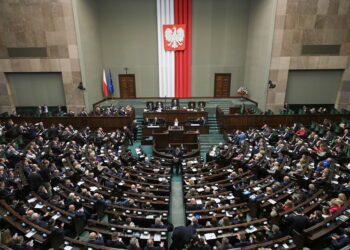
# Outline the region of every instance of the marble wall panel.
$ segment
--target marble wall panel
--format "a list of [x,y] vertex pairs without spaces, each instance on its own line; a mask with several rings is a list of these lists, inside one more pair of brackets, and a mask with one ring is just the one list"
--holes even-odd
[[[275,111],[280,108],[283,103],[288,80],[286,71],[293,69],[344,69],[347,73],[350,69],[350,0],[278,0],[277,6],[275,32],[273,40],[272,57],[270,69],[270,79],[274,81],[278,81],[278,88],[269,91],[267,99],[267,107]],[[318,45],[339,44],[341,48],[339,56],[306,56],[301,54],[302,45]],[[348,84],[342,84],[346,81],[344,76],[337,95],[336,106],[350,107],[350,91],[345,90]]]
[[[81,80],[81,77],[74,20],[73,15],[72,0],[25,0],[25,5],[23,0],[2,0],[0,3],[0,29],[1,33],[0,44],[0,75],[4,75],[5,72],[62,72],[64,88],[66,98],[73,101],[67,101],[68,108],[74,111],[80,110],[84,105],[84,99],[82,91],[76,91],[77,85]],[[40,58],[16,59],[8,57],[7,49],[11,47],[47,47],[48,58]],[[13,108],[12,95],[7,82],[5,79],[7,94],[6,98],[1,98],[0,112],[9,111]]]

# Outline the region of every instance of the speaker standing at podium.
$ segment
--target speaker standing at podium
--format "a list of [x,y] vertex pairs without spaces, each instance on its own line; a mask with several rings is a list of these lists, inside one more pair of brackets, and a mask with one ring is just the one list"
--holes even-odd
[[175,127],[179,126],[179,122],[177,118],[175,118],[174,122],[174,126],[177,126]]

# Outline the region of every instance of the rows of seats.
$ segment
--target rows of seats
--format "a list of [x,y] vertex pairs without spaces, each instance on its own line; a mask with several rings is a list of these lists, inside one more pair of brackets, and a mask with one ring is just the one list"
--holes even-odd
[[[105,133],[102,128],[94,132],[87,128],[78,131],[71,126],[58,125],[47,128],[40,124],[15,124],[11,120],[0,124],[2,141],[0,149],[0,208],[2,231],[2,242],[5,248],[15,248],[21,246],[29,249],[66,248],[75,247],[83,249],[137,249],[157,246],[157,250],[167,246],[168,218],[170,196],[172,159],[148,158],[141,147],[136,149],[137,155],[133,155],[126,145],[127,141],[125,131],[121,130]],[[186,209],[186,224],[197,231],[186,246],[190,249],[228,249],[234,247],[245,249],[270,248],[299,248],[305,246],[317,249],[329,246],[336,248],[344,247],[350,241],[348,219],[350,215],[349,204],[350,186],[349,159],[348,155],[350,135],[348,121],[344,120],[339,123],[326,120],[322,123],[313,123],[309,128],[298,123],[290,127],[280,126],[274,129],[265,124],[262,128],[252,128],[246,131],[233,131],[227,134],[227,142],[212,146],[205,158],[198,157],[181,160],[183,179],[184,201]]]
[[[126,145],[126,136],[124,132],[117,130],[106,134],[102,129],[91,131],[87,128],[79,131],[72,127],[56,126],[46,128],[40,124],[23,124],[17,125],[9,121],[1,125],[5,141],[10,143],[2,144],[0,210],[2,216],[3,242],[10,247],[22,246],[30,249],[65,248],[76,247],[80,248],[109,249],[144,246],[155,244],[163,248],[166,244],[170,187],[170,166],[158,159],[148,159],[142,150],[138,149],[138,155],[134,157]],[[15,138],[20,133],[24,140],[22,145],[12,145],[11,137]]]
[[300,248],[307,246],[313,249],[319,249],[330,246],[336,249],[347,246],[350,241],[350,230],[348,220],[350,216],[350,191],[350,172],[349,159],[346,155],[350,137],[346,120],[336,124],[328,120],[321,124],[314,124],[308,128],[299,123],[291,127],[281,126],[277,128],[271,128],[266,125],[259,129],[253,128],[246,131],[234,131],[228,134],[227,143],[213,146],[208,154],[206,162],[195,159],[189,159],[183,162],[185,196],[187,225],[196,228],[198,237],[204,239],[207,246],[220,249],[221,246],[238,247],[245,249],[256,249],[260,247],[266,247],[275,249]]

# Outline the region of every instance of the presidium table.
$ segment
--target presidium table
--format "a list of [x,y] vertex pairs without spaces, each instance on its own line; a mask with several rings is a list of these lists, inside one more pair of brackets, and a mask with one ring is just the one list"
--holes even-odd
[[181,110],[167,110],[160,112],[152,111],[154,112],[149,112],[147,111],[143,113],[143,118],[146,119],[146,118],[153,119],[156,117],[159,119],[162,119],[168,122],[173,122],[177,118],[180,123],[184,123],[190,119],[195,119],[203,117],[207,120],[208,118],[208,112],[206,111],[195,111],[183,110],[179,109]]

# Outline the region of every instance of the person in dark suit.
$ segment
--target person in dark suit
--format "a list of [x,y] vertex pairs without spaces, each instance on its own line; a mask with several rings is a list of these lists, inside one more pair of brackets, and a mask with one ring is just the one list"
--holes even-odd
[[89,238],[88,243],[99,245],[104,245],[104,240],[102,235],[98,233],[98,235],[96,232],[92,232],[89,234]]
[[245,233],[241,233],[236,236],[238,241],[239,242],[237,242],[232,246],[235,248],[243,247],[248,245],[251,243],[247,240],[246,235]]
[[6,187],[5,182],[1,181],[0,184],[0,199],[9,199],[12,195],[12,193],[8,187]]
[[299,232],[302,232],[302,230],[308,227],[309,223],[307,216],[306,216],[300,213],[302,212],[299,208],[296,213],[288,217],[287,217],[286,221],[288,222],[289,228],[288,228],[290,233],[293,230],[295,230]]
[[286,102],[285,102],[283,110],[284,114],[288,114],[290,107],[289,109],[289,104]]
[[147,116],[142,123],[142,125],[143,125],[147,126],[151,124],[151,122]]
[[47,229],[49,229],[48,223],[41,219],[39,214],[37,213],[33,213],[31,217],[32,222],[41,227]]
[[188,105],[188,109],[190,110],[194,110],[196,105],[195,106],[195,102],[189,102]]
[[344,234],[340,235],[338,235],[336,234],[331,236],[332,241],[331,242],[333,246],[337,249],[339,249],[343,247],[348,246],[350,245],[350,228],[345,228],[344,230]]
[[137,140],[137,136],[138,130],[137,120],[134,120],[131,125],[131,130],[133,134],[133,138],[135,142]]
[[156,126],[160,125],[160,122],[157,117],[155,117],[152,122],[151,125]]
[[146,107],[148,111],[153,111],[154,109],[154,102],[147,102]]
[[34,248],[33,249],[34,244],[33,241],[28,241],[30,242],[25,243],[23,236],[16,236],[16,234],[13,238],[13,240],[9,243],[9,247],[12,249],[17,250],[33,250]]
[[155,223],[151,225],[151,228],[167,228],[166,224],[165,226],[164,224],[161,219],[162,218],[156,218],[155,221]]
[[197,103],[199,104],[197,105],[198,109],[198,110],[202,110],[203,111],[205,109],[206,103],[202,101]]
[[171,103],[171,107],[174,109],[178,109],[180,107],[179,102],[179,100],[177,99],[172,99]]
[[179,147],[176,147],[174,151],[172,152],[173,158],[173,162],[171,171],[172,173],[175,167],[175,172],[176,174],[180,174],[181,172],[181,168],[180,170],[181,164],[181,158],[183,157],[183,153]]
[[223,237],[221,242],[217,241],[216,242],[216,246],[218,250],[224,250],[233,248],[233,247],[230,243],[229,239],[225,237]]
[[318,210],[314,211],[310,216],[309,219],[309,223],[308,227],[311,227],[321,222],[324,218],[322,216],[322,211]]
[[134,238],[131,238],[128,246],[127,247],[128,250],[142,250],[142,248],[141,248],[137,238],[133,237]]
[[106,246],[116,248],[121,248],[125,249],[126,247],[126,246],[123,242],[121,238],[119,236],[119,232],[113,232],[111,236],[111,240],[107,240],[106,245]]
[[185,248],[185,245],[188,244],[193,235],[197,232],[196,231],[192,226],[179,226],[174,229],[172,236],[172,241],[173,241],[169,249],[172,250],[178,249],[179,250]]
[[28,176],[28,180],[30,188],[33,191],[37,191],[40,186],[43,185],[43,181],[42,177],[38,172],[38,168],[36,164],[33,165],[33,170]]
[[203,206],[202,204],[197,204],[195,198],[191,198],[190,203],[186,205],[186,209],[189,211],[200,210],[204,207]]
[[154,246],[154,241],[152,239],[148,239],[145,248],[144,246],[144,250],[165,250],[164,246],[164,242],[160,242],[159,246],[158,247]]
[[272,225],[271,227],[271,231],[267,226],[263,227],[265,228],[267,232],[268,240],[275,240],[280,238],[283,237],[283,233],[280,230],[279,226],[275,225]]
[[127,143],[129,140],[130,145],[133,145],[133,138],[132,134],[130,130],[127,126],[124,126],[123,128],[125,135]]
[[156,108],[154,108],[158,111],[162,111],[163,109],[163,103],[161,102],[157,102],[156,104]]

